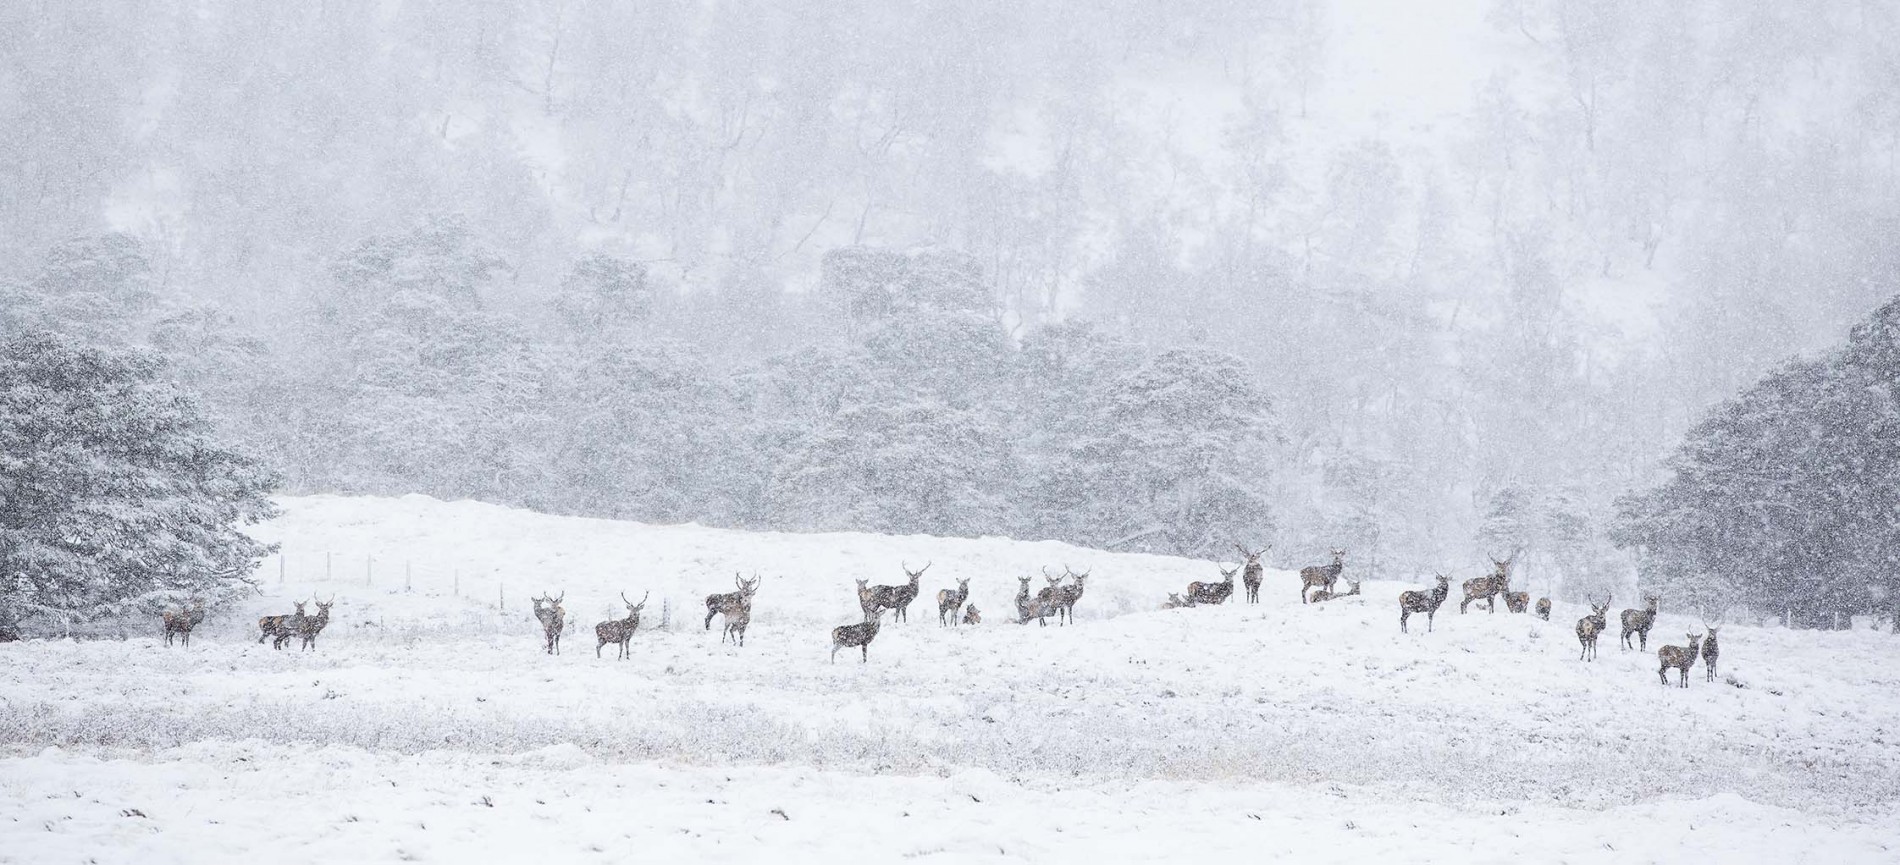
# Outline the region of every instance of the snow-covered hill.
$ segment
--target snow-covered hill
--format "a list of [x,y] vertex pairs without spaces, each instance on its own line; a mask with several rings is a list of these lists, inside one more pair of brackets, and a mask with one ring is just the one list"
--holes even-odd
[[[1573,610],[1560,606],[1554,621],[1445,606],[1433,631],[1398,632],[1395,583],[1366,583],[1361,597],[1301,606],[1295,575],[1269,570],[1262,604],[1158,611],[1157,603],[1190,580],[1219,577],[1211,563],[995,539],[763,534],[552,517],[473,503],[323,497],[287,500],[285,516],[258,533],[284,545],[283,582],[270,562],[256,603],[210,620],[190,650],[165,649],[152,634],[124,640],[0,645],[0,862],[444,859],[599,861],[638,855],[752,861],[767,855],[1059,860],[1177,858],[1187,852],[1296,856],[1302,861],[1688,861],[1785,861],[1796,853],[1842,862],[1891,861],[1900,849],[1900,723],[1893,637],[1869,631],[1818,634],[1732,625],[1723,630],[1723,678],[1711,685],[1697,666],[1687,690],[1659,686],[1653,649],[1700,624],[1664,610],[1648,653],[1619,651],[1611,633],[1596,664],[1577,662]],[[827,663],[828,628],[855,620],[854,579],[899,583],[902,563],[932,562],[909,623],[886,624],[866,663]],[[1094,573],[1073,627],[1006,624],[1016,577],[1063,565]],[[334,622],[316,653],[276,652],[255,642],[254,615],[311,595],[336,598]],[[591,628],[624,592],[674,600],[673,628],[638,633],[632,660],[595,659]],[[728,588],[734,570],[765,577],[744,649],[702,629],[703,595]],[[564,592],[574,627],[560,657],[542,654],[524,600],[542,591]],[[939,628],[933,595],[962,576],[989,620],[978,628]]]

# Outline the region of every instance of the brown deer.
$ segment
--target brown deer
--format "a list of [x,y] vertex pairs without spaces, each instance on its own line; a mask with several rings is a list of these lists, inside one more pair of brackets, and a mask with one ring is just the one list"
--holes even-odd
[[858,580],[859,588],[858,592],[862,611],[867,614],[886,609],[896,610],[903,586],[880,585],[874,586],[868,585],[868,580]]
[[1046,617],[1053,612],[1052,589],[1045,589],[1043,594],[1032,596],[1028,590],[1033,577],[1019,577],[1020,588],[1015,600],[1019,615],[1018,623],[1026,625],[1027,621],[1033,618],[1039,621],[1039,625],[1046,627]]
[[1401,611],[1401,633],[1409,633],[1407,622],[1412,613],[1423,613],[1428,616],[1428,633],[1432,631],[1436,611],[1446,599],[1449,593],[1449,578],[1442,574],[1436,574],[1436,586],[1428,592],[1408,590],[1399,595]]
[[1532,596],[1527,592],[1507,592],[1503,596],[1509,612],[1519,614],[1528,612]]
[[1660,596],[1653,594],[1645,594],[1645,610],[1626,609],[1621,612],[1621,647],[1626,650],[1632,648],[1629,644],[1632,633],[1638,637],[1640,650],[1646,651],[1646,635],[1653,625],[1658,611]]
[[1223,582],[1208,582],[1194,581],[1187,586],[1187,595],[1190,607],[1205,604],[1220,605],[1230,598],[1234,585],[1235,577],[1241,568],[1227,569],[1216,564],[1224,578]]
[[917,572],[910,572],[906,563],[899,563],[909,579],[907,584],[894,587],[892,610],[894,610],[893,621],[908,621],[907,609],[919,594],[919,585],[920,577],[930,566],[930,562]]
[[1326,592],[1331,592],[1343,568],[1343,561],[1346,551],[1342,549],[1332,549],[1333,561],[1330,565],[1303,567],[1300,572],[1302,582],[1301,591],[1302,603],[1308,603],[1307,590],[1314,587],[1323,587]]
[[1668,685],[1666,671],[1672,667],[1680,670],[1680,688],[1687,688],[1688,671],[1698,657],[1702,636],[1688,633],[1687,638],[1689,645],[1685,648],[1672,645],[1666,645],[1660,648],[1658,654],[1660,663],[1659,678],[1662,684]]
[[1606,614],[1614,595],[1606,597],[1605,603],[1599,605],[1586,598],[1592,610],[1591,614],[1579,619],[1576,626],[1576,631],[1581,647],[1579,660],[1594,660],[1597,653],[1597,641],[1599,636],[1607,627]]
[[540,596],[532,599],[534,616],[543,627],[545,640],[545,653],[550,654],[559,654],[559,642],[565,626],[565,611],[561,604],[564,597],[564,591],[559,597]]
[[1360,595],[1360,581],[1348,581],[1349,590],[1342,593],[1335,593],[1322,588],[1314,592],[1312,596],[1312,603],[1319,603],[1345,597]]
[[331,601],[316,601],[318,612],[316,616],[304,618],[297,626],[297,635],[301,637],[303,642],[300,650],[314,650],[317,637],[327,625],[330,618],[329,612],[334,602],[334,595]]
[[1161,605],[1160,609],[1174,609],[1189,606],[1189,602],[1181,597],[1178,593],[1169,593],[1168,600]]
[[958,616],[960,609],[967,600],[969,592],[969,578],[958,578],[958,589],[942,589],[936,594],[939,606],[940,626],[950,625],[959,622]]
[[745,632],[749,625],[750,613],[750,605],[739,609],[725,618],[725,624],[722,634],[722,645],[730,637],[736,645],[742,648]]
[[191,632],[205,618],[204,601],[195,599],[191,605],[176,611],[166,611],[162,613],[163,629],[165,645],[171,646],[175,635],[180,637],[182,646],[188,649]]
[[1073,611],[1075,603],[1084,595],[1085,583],[1091,572],[1074,573],[1064,564],[1065,575],[1073,581],[1071,585],[1055,587],[1052,598],[1057,610],[1060,625],[1065,615],[1069,623],[1073,623]]
[[281,649],[297,631],[305,617],[306,601],[294,602],[295,612],[289,615],[266,616],[259,619],[260,637],[260,645],[266,639],[272,639],[273,649]]
[[1714,682],[1717,675],[1716,669],[1719,653],[1717,638],[1718,627],[1708,625],[1704,622],[1708,632],[1702,643],[1701,650],[1701,656],[1704,662],[1708,682]]
[[623,619],[611,619],[597,624],[595,629],[597,638],[597,658],[601,657],[601,649],[608,644],[617,644],[618,651],[617,660],[630,658],[630,641],[640,623],[641,612],[650,594],[650,590],[638,604],[632,602],[621,593],[622,600],[627,609],[627,616]]
[[1259,592],[1261,587],[1264,569],[1259,558],[1271,549],[1271,544],[1258,551],[1250,551],[1242,545],[1235,544],[1236,548],[1242,553],[1245,561],[1242,576],[1246,603],[1253,604],[1259,603]]
[[1551,600],[1547,597],[1538,598],[1535,609],[1537,617],[1545,621],[1549,621],[1552,609],[1552,605]]
[[1488,612],[1495,612],[1495,596],[1499,594],[1509,595],[1509,571],[1512,559],[1500,561],[1492,558],[1496,570],[1494,574],[1465,581],[1462,586],[1464,594],[1460,607],[1460,614],[1465,613],[1469,604],[1480,599],[1486,600]]
[[742,609],[749,612],[753,598],[762,579],[756,575],[752,580],[746,580],[735,571],[735,581],[738,591],[729,593],[707,595],[705,602],[708,611],[704,623],[704,629],[709,631],[712,618],[716,615],[724,615],[729,618]]
[[973,604],[969,604],[964,609],[964,614],[962,620],[963,624],[972,625],[981,625],[981,615],[977,607]]
[[868,663],[868,646],[875,638],[879,630],[882,610],[865,612],[865,620],[860,624],[835,627],[832,632],[832,643],[831,662],[835,664],[835,655],[840,648],[859,647],[862,652],[861,663]]

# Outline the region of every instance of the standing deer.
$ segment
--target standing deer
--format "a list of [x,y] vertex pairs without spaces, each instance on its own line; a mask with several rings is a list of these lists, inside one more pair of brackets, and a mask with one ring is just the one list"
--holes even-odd
[[1464,594],[1459,613],[1465,613],[1469,604],[1480,599],[1486,600],[1488,612],[1495,612],[1495,596],[1502,593],[1509,597],[1509,571],[1512,559],[1500,561],[1492,558],[1496,570],[1494,574],[1465,581],[1462,586]]
[[957,590],[942,589],[938,592],[937,597],[939,606],[940,626],[958,623],[959,610],[967,600],[969,592],[969,578],[959,578]]
[[1717,627],[1709,626],[1705,623],[1707,634],[1703,641],[1701,648],[1701,656],[1704,661],[1708,682],[1714,682],[1717,675],[1716,670],[1719,652],[1717,641]]
[[1666,645],[1659,649],[1658,655],[1660,663],[1659,678],[1662,684],[1668,685],[1666,671],[1672,667],[1680,670],[1680,687],[1686,689],[1688,671],[1698,657],[1702,636],[1688,633],[1687,638],[1689,645],[1685,648],[1672,645]]
[[1245,593],[1246,604],[1259,604],[1259,594],[1264,570],[1259,558],[1271,549],[1271,544],[1258,551],[1250,551],[1242,545],[1235,544],[1236,548],[1242,553],[1245,561],[1242,577]]
[[1065,575],[1074,582],[1070,586],[1056,586],[1052,596],[1057,610],[1060,625],[1065,614],[1069,623],[1073,623],[1073,611],[1075,603],[1084,595],[1085,582],[1090,572],[1075,574],[1064,564]]
[[1399,598],[1401,610],[1401,633],[1409,633],[1407,622],[1411,614],[1424,612],[1428,617],[1428,633],[1432,631],[1436,611],[1446,599],[1449,593],[1449,578],[1442,574],[1436,574],[1436,586],[1428,592],[1409,590],[1402,592]]
[[722,645],[729,638],[742,649],[745,632],[749,625],[750,613],[750,606],[747,605],[727,616],[722,634]]
[[564,597],[564,591],[560,596],[551,598],[546,595],[532,599],[534,616],[543,627],[545,640],[545,653],[550,654],[559,654],[559,643],[565,624],[565,611],[561,604]]
[[318,612],[316,616],[304,618],[297,626],[296,631],[303,641],[301,650],[314,650],[317,637],[327,625],[330,617],[329,613],[334,601],[334,595],[330,601],[316,601]]
[[1548,597],[1538,598],[1536,605],[1536,615],[1541,619],[1545,621],[1549,621],[1552,608],[1551,600]]
[[1334,593],[1322,588],[1312,594],[1312,603],[1319,603],[1345,597],[1359,595],[1361,591],[1361,581],[1348,581],[1349,590],[1342,593]]
[[981,625],[981,615],[975,604],[969,604],[964,609],[964,614],[962,620],[963,624],[972,625]]
[[1597,641],[1599,636],[1607,627],[1606,614],[1614,595],[1608,596],[1603,604],[1599,605],[1586,598],[1592,610],[1591,614],[1579,619],[1576,626],[1576,631],[1581,647],[1579,660],[1594,660],[1597,653]]
[[744,579],[735,571],[735,581],[738,591],[729,593],[707,595],[705,602],[708,611],[704,623],[704,629],[709,631],[712,618],[716,615],[724,615],[729,618],[742,609],[748,611],[761,579],[757,576],[750,580]]
[[1225,579],[1221,582],[1208,582],[1194,581],[1187,586],[1187,596],[1190,607],[1205,604],[1219,605],[1230,598],[1234,585],[1235,577],[1241,568],[1227,569],[1216,565]]
[[832,632],[832,643],[831,662],[835,664],[835,655],[840,648],[859,647],[862,652],[861,663],[868,663],[868,646],[875,638],[879,630],[882,610],[865,612],[865,620],[860,624],[835,627]]
[[617,660],[630,658],[630,641],[639,626],[641,612],[650,594],[650,590],[638,604],[632,602],[621,593],[622,600],[627,609],[627,616],[623,619],[610,619],[596,625],[597,647],[597,658],[601,657],[601,649],[608,644],[617,644],[618,649]]
[[1302,582],[1301,591],[1302,603],[1308,603],[1307,591],[1310,587],[1323,587],[1326,592],[1331,592],[1343,568],[1343,561],[1346,551],[1342,549],[1332,549],[1333,563],[1325,566],[1308,566],[1302,568],[1300,574]]
[[205,617],[204,604],[203,600],[194,600],[191,606],[175,611],[166,611],[162,613],[163,629],[165,645],[170,646],[175,635],[179,636],[183,647],[188,648],[191,632]]
[[903,586],[880,585],[870,586],[867,580],[857,580],[861,610],[867,615],[885,609],[896,610]]
[[1659,596],[1654,594],[1645,594],[1645,610],[1624,609],[1621,613],[1621,647],[1626,650],[1632,648],[1629,644],[1632,633],[1638,637],[1640,650],[1646,651],[1646,635],[1653,625],[1658,611]]
[[1025,624],[1033,618],[1039,621],[1039,625],[1046,627],[1046,617],[1054,611],[1050,597],[1051,590],[1046,589],[1043,595],[1032,596],[1028,590],[1033,577],[1019,577],[1020,589],[1015,601],[1019,614],[1018,624]]
[[909,579],[907,584],[894,587],[892,609],[894,610],[893,621],[908,621],[907,609],[919,594],[919,581],[923,573],[930,567],[930,562],[917,572],[910,572],[906,563],[899,563]]
[[260,644],[266,639],[272,639],[273,649],[281,649],[296,632],[305,618],[306,601],[294,602],[295,612],[290,615],[265,616],[259,619],[260,637]]

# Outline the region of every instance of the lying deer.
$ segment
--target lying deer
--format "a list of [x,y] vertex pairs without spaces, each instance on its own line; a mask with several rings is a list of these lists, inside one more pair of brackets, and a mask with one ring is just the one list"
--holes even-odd
[[1178,593],[1169,593],[1168,600],[1161,605],[1160,609],[1171,609],[1189,606],[1189,602],[1181,597]]
[[1332,549],[1333,563],[1325,566],[1309,566],[1302,568],[1300,574],[1302,582],[1301,591],[1302,603],[1308,603],[1307,590],[1319,586],[1330,594],[1343,568],[1343,561],[1346,551],[1342,549]]
[[1519,614],[1525,613],[1529,610],[1531,598],[1529,592],[1507,592],[1503,596],[1509,612]]
[[1658,655],[1660,663],[1659,678],[1662,684],[1667,685],[1666,671],[1672,667],[1680,670],[1680,688],[1687,688],[1687,673],[1699,655],[1701,635],[1687,634],[1689,645],[1685,648],[1672,645],[1666,645],[1659,649]]
[[1469,604],[1481,598],[1486,601],[1488,611],[1495,613],[1495,596],[1499,594],[1509,595],[1509,570],[1512,559],[1500,561],[1492,558],[1496,571],[1491,575],[1465,581],[1462,586],[1464,595],[1460,608],[1461,615],[1466,612]]
[[1701,656],[1704,661],[1707,675],[1707,681],[1711,682],[1715,681],[1717,674],[1716,670],[1719,653],[1717,639],[1717,627],[1706,626],[1708,630],[1701,647]]
[[1190,606],[1209,604],[1218,605],[1230,598],[1234,585],[1235,577],[1241,568],[1230,569],[1222,568],[1217,566],[1224,578],[1222,582],[1205,582],[1197,581],[1191,582],[1187,588],[1187,595]]
[[1253,552],[1238,544],[1234,545],[1242,553],[1245,561],[1242,577],[1246,603],[1253,604],[1259,603],[1259,594],[1263,576],[1263,568],[1259,558],[1271,549],[1271,545]]
[[1599,635],[1607,628],[1606,613],[1613,598],[1607,595],[1604,604],[1599,605],[1592,601],[1586,600],[1591,605],[1592,613],[1578,620],[1576,627],[1576,632],[1581,645],[1580,660],[1594,660],[1597,653],[1597,642]]
[[560,596],[551,598],[546,595],[532,599],[534,616],[543,627],[545,640],[545,653],[550,654],[559,654],[559,643],[565,624],[565,611],[561,604],[564,599],[564,591]]
[[627,616],[622,619],[611,619],[597,624],[595,629],[597,638],[597,658],[601,657],[601,649],[608,644],[617,644],[618,649],[617,660],[630,658],[630,640],[639,627],[641,612],[650,594],[650,590],[638,604],[632,602],[621,593],[622,600],[627,609]]
[[958,578],[958,589],[942,589],[936,594],[939,606],[940,626],[955,624],[958,620],[958,614],[961,608],[967,600],[969,592],[969,578]]
[[1644,610],[1624,609],[1621,614],[1621,647],[1626,650],[1632,648],[1629,644],[1631,635],[1636,635],[1639,640],[1639,649],[1646,651],[1646,635],[1653,625],[1658,611],[1659,595],[1647,594],[1645,598],[1646,605]]
[[1409,590],[1402,593],[1399,598],[1401,609],[1401,633],[1409,633],[1407,622],[1411,614],[1424,612],[1428,617],[1428,633],[1432,631],[1436,611],[1448,597],[1449,589],[1449,578],[1442,574],[1436,574],[1436,587],[1428,592]]
[[260,645],[266,639],[272,639],[273,649],[281,649],[297,631],[305,617],[306,601],[294,602],[295,612],[290,615],[265,616],[259,619],[260,637]]
[[1360,595],[1360,581],[1348,581],[1349,590],[1342,593],[1335,593],[1323,588],[1314,592],[1311,599],[1313,603],[1319,603],[1345,597]]
[[1046,588],[1041,595],[1031,596],[1029,588],[1032,577],[1019,577],[1020,588],[1015,600],[1019,615],[1018,624],[1025,624],[1032,618],[1038,620],[1039,625],[1046,627],[1046,617],[1055,612],[1053,600],[1053,588]]
[[761,579],[757,576],[750,580],[744,579],[735,571],[735,581],[738,591],[729,593],[707,595],[705,602],[708,611],[704,623],[704,629],[709,631],[712,618],[716,615],[726,615],[728,619],[742,610],[749,612],[752,601]]
[[861,663],[868,663],[868,646],[875,638],[879,630],[882,610],[866,612],[864,623],[835,627],[832,632],[832,643],[831,662],[835,664],[835,655],[840,648],[859,647],[862,653]]
[[192,605],[177,611],[166,611],[162,613],[164,640],[166,646],[171,646],[175,635],[180,637],[182,646],[188,648],[191,632],[205,617],[204,604],[203,600],[195,600]]
[[330,618],[329,613],[334,601],[334,596],[331,601],[315,601],[319,612],[313,617],[306,617],[297,623],[296,632],[303,640],[301,650],[314,650],[317,637],[327,625]]
[[1541,620],[1549,621],[1552,609],[1551,600],[1547,597],[1543,597],[1538,600],[1536,604],[1536,614]]
[[977,607],[973,604],[970,604],[965,607],[962,622],[967,625],[981,625],[981,616]]

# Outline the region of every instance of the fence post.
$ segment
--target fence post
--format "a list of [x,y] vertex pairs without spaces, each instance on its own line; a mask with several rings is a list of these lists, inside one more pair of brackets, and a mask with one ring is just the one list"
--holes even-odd
[[332,577],[332,553],[326,550],[325,559],[325,579],[326,583],[330,582]]
[[663,597],[662,616],[662,620],[659,626],[660,630],[670,630],[670,598]]
[[281,587],[285,580],[285,555],[280,548],[279,565],[280,563],[279,574],[279,583]]
[[459,598],[459,567],[453,571],[452,596]]
[[405,560],[405,592],[412,592],[412,570],[411,562]]
[[498,612],[505,612],[505,585],[498,583]]

